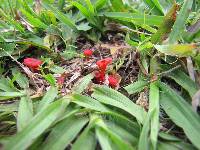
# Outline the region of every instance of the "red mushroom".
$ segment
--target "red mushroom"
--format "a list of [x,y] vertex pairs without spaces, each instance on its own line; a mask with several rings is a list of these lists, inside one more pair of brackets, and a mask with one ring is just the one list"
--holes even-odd
[[33,58],[25,58],[23,62],[24,66],[25,64],[26,66],[34,71],[39,69],[40,66],[43,62],[41,60]]
[[101,84],[105,81],[105,73],[97,71],[94,73],[96,83]]
[[106,69],[108,65],[112,63],[112,58],[108,57],[110,58],[107,58],[97,61],[96,64],[98,67],[100,72],[101,72],[105,74]]
[[118,84],[118,79],[114,76],[113,75],[109,75],[108,77],[109,85],[110,87],[115,88],[117,87],[119,83]]
[[92,56],[93,52],[92,50],[88,49],[87,49],[83,51],[84,56],[88,59],[88,58]]

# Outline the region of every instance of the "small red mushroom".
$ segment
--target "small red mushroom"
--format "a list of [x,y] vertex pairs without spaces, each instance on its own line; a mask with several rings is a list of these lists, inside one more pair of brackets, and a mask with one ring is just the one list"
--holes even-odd
[[34,71],[39,69],[40,66],[43,62],[41,60],[33,58],[25,58],[23,62],[24,66],[25,64],[26,66]]
[[105,81],[105,73],[103,72],[95,71],[94,74],[96,83],[101,84]]
[[100,72],[104,72],[104,75],[106,70],[106,69],[108,65],[112,63],[112,58],[108,57],[110,58],[107,58],[97,61],[96,64],[98,67]]
[[88,58],[92,56],[93,52],[92,50],[88,49],[87,49],[83,51],[84,56],[88,59]]
[[118,84],[118,79],[114,76],[113,75],[109,75],[108,78],[109,86],[113,88],[116,88],[117,87],[119,83]]

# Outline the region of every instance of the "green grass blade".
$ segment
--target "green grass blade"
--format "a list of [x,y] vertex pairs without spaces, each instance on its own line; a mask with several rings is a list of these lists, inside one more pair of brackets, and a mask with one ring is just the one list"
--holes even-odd
[[40,102],[37,109],[37,112],[44,110],[53,100],[54,102],[54,100],[57,96],[58,92],[57,88],[52,86],[47,92]]
[[36,115],[22,131],[18,133],[14,136],[10,138],[8,143],[5,146],[5,150],[19,150],[17,149],[23,150],[27,149],[27,147],[31,145],[37,137],[38,137],[54,122],[65,108],[69,102],[65,100],[59,100],[61,101],[57,101],[51,104],[45,109]]
[[92,15],[96,14],[95,13],[95,10],[93,5],[90,0],[85,0],[86,3],[89,10]]
[[75,23],[69,18],[60,11],[52,6],[46,2],[43,1],[42,4],[42,6],[48,10],[51,10],[53,12],[57,19],[64,23],[76,31],[77,29]]
[[93,97],[99,101],[106,104],[120,108],[134,116],[140,123],[143,123],[145,116],[146,118],[146,113],[143,108],[139,106],[134,103],[129,99],[127,97],[120,93],[115,90],[112,89],[105,86],[98,86],[94,88],[94,93],[92,94],[92,98]]
[[23,74],[22,74],[18,68],[12,68],[12,74],[16,81],[18,85],[22,88],[27,88],[29,86],[29,82],[27,77]]
[[169,77],[176,81],[176,83],[177,83],[186,90],[187,90],[191,97],[193,97],[196,92],[198,91],[198,87],[196,83],[187,75],[182,71],[181,70],[177,70],[175,71],[170,73],[168,76]]
[[26,96],[24,97],[22,97],[20,101],[18,110],[17,123],[17,128],[18,132],[19,132],[27,126],[32,119],[33,117],[33,108],[32,99],[31,101],[30,97]]
[[138,80],[140,81],[137,81],[123,88],[130,94],[133,94],[141,91],[148,85],[148,81]]
[[160,0],[143,0],[151,10],[157,14],[161,15],[165,14],[163,12],[163,9],[159,1]]
[[96,135],[101,146],[102,150],[112,150],[112,146],[110,142],[109,143],[109,138],[107,134],[100,128],[95,128]]
[[24,9],[20,9],[20,10],[24,16],[26,16],[27,21],[32,25],[35,27],[40,28],[45,30],[48,26],[39,19],[35,17],[25,10]]
[[101,129],[102,133],[103,132],[109,137],[108,142],[112,143],[112,149],[119,149],[134,150],[133,146],[132,148],[130,144],[131,143],[129,143],[124,139],[111,130],[108,127],[101,118],[97,116],[95,124],[96,127]]
[[71,97],[73,103],[75,103],[83,107],[98,111],[107,112],[110,110],[108,109],[102,104],[98,101],[90,97],[81,95],[79,94],[73,94]]
[[139,13],[135,13],[121,12],[104,12],[98,15],[101,16],[103,15],[107,17],[120,20],[128,22],[139,25],[141,25],[145,24],[151,26],[158,26],[162,23],[163,19],[163,16],[148,15]]
[[175,21],[175,19],[177,12],[178,8],[179,8],[177,4],[174,4],[167,14],[165,15],[163,20],[161,24],[160,24],[158,29],[156,33],[151,36],[151,42],[154,44],[156,44],[164,40],[165,40],[166,36],[168,36],[169,32],[170,33]]
[[93,74],[89,74],[84,77],[79,81],[78,80],[78,84],[76,84],[76,85],[73,89],[73,91],[72,89],[73,93],[82,93],[88,86],[91,81],[94,77]]
[[162,106],[165,111],[175,124],[176,124],[183,129],[185,133],[192,143],[199,149],[200,147],[199,138],[200,140],[200,118],[197,113],[194,112],[191,106],[185,100],[169,87],[163,83],[160,83],[159,86],[161,89],[162,90],[161,94],[160,98],[161,97],[160,101]]
[[107,2],[109,0],[98,0],[96,1],[94,6],[96,10],[98,10],[102,8]]
[[139,138],[138,149],[138,150],[142,149],[140,150],[148,150],[149,148],[149,144],[150,146],[149,141],[149,137],[150,123],[150,118],[149,113],[144,122],[144,125],[143,125],[141,133]]
[[43,144],[42,150],[55,150],[59,149],[59,150],[63,149],[64,150],[67,145],[73,140],[88,121],[88,118],[84,117],[77,117],[73,116],[65,119],[58,123],[52,130],[50,134],[47,138],[47,139]]
[[4,100],[12,98],[21,97],[26,95],[25,92],[21,91],[23,92],[0,92],[0,100]]
[[110,0],[110,1],[112,5],[112,9],[113,7],[114,11],[118,12],[122,12],[126,11],[126,9],[124,5],[123,0]]
[[155,82],[150,84],[149,102],[149,111],[151,115],[150,116],[151,126],[150,133],[150,137],[153,147],[153,149],[156,149],[157,145],[159,128],[160,128],[159,121],[159,89],[156,84]]
[[72,150],[95,150],[96,144],[96,140],[94,132],[90,129],[90,126],[88,126],[82,133],[73,145],[72,148]]
[[179,13],[179,15],[178,15],[173,27],[172,31],[169,36],[169,43],[174,43],[178,40],[179,40],[180,37],[182,32],[183,32],[187,18],[188,18],[191,8],[192,8],[193,0],[185,0],[183,5]]
[[14,20],[8,15],[5,13],[4,12],[0,7],[0,13],[12,26],[16,28],[16,30],[17,30],[23,33],[25,32],[25,30],[22,25],[18,22]]

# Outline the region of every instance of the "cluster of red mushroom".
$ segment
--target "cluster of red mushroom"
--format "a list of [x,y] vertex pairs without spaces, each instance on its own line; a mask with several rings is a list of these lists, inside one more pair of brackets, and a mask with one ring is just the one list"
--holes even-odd
[[[95,79],[96,83],[101,84],[103,84],[105,82],[106,78],[106,70],[108,65],[112,63],[112,58],[108,57],[109,58],[102,59],[96,62],[97,67],[98,65],[98,70],[94,72]],[[24,64],[25,65],[33,71],[38,71],[40,67],[43,62],[41,60],[33,58],[25,58],[23,62]],[[108,83],[110,87],[115,88],[117,87],[118,83],[118,82],[117,78],[113,75],[109,75],[108,78]],[[88,49],[87,49],[83,51],[83,53],[86,59],[88,59],[92,56],[93,52],[92,50]],[[63,82],[63,81],[64,76],[63,78],[61,78],[59,82]]]
[[[112,58],[108,57],[109,58],[102,59],[96,62],[96,64],[98,67],[98,71],[96,71],[94,72],[95,78],[96,83],[101,84],[103,84],[105,82],[106,78],[106,70],[108,65],[112,63]],[[117,87],[118,83],[118,81],[115,76],[111,75],[109,75],[108,78],[108,82],[110,87],[114,88]],[[93,52],[93,51],[89,49],[85,49],[83,53],[84,55],[87,59],[92,56]]]

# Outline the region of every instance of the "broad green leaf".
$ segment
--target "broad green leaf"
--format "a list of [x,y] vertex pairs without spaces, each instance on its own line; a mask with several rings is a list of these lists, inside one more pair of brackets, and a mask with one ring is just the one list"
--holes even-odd
[[148,81],[139,80],[125,87],[124,88],[129,94],[133,94],[141,91],[148,85]]
[[57,97],[58,91],[56,87],[52,86],[47,92],[40,102],[37,109],[38,112],[43,110],[53,101],[55,101],[53,100]]
[[185,133],[192,143],[198,148],[200,148],[200,142],[199,144],[200,134],[200,118],[198,114],[194,112],[191,106],[185,100],[169,87],[163,83],[160,82],[159,87],[161,88],[162,92],[161,91],[160,101],[163,108],[167,114],[172,120],[173,122],[183,129]]
[[160,126],[159,123],[159,89],[156,84],[155,82],[150,84],[149,102],[149,113],[151,114],[150,117],[151,126],[150,133],[150,137],[153,147],[153,149],[156,149],[157,145],[157,141],[158,141],[157,139]]
[[9,141],[5,146],[5,150],[18,150],[16,149],[24,150],[28,148],[34,141],[34,140],[42,134],[58,117],[63,111],[69,102],[70,101],[63,100],[59,100],[61,101],[56,101],[51,104],[45,109],[43,110],[35,116],[34,117],[24,129],[9,139]]
[[189,15],[191,8],[192,8],[193,0],[184,0],[184,3],[177,17],[173,27],[172,31],[169,36],[169,43],[173,44],[174,43],[180,38],[181,34],[183,31],[185,27],[185,24]]
[[73,93],[82,93],[88,86],[91,81],[94,77],[93,74],[89,74],[84,77],[79,81],[78,80],[78,84],[76,84],[76,85],[73,89],[73,91],[72,89]]
[[51,132],[47,138],[47,139],[43,144],[43,145],[42,149],[47,150],[55,150],[59,149],[59,150],[63,149],[64,150],[67,145],[73,140],[88,121],[88,118],[84,117],[77,117],[73,116],[65,119],[60,122],[53,128]]
[[143,108],[139,106],[134,103],[129,99],[125,96],[117,91],[112,89],[105,86],[98,86],[94,88],[94,93],[92,94],[92,98],[93,97],[99,101],[106,104],[117,107],[129,113],[135,117],[140,123],[144,123],[143,122],[146,116],[146,113]]
[[25,128],[29,123],[33,117],[34,113],[33,115],[33,108],[32,99],[31,101],[30,97],[26,96],[25,97],[21,97],[21,99],[19,105],[17,119],[17,128],[18,132],[19,132]]
[[195,56],[197,53],[199,48],[200,47],[195,44],[176,44],[174,45],[155,45],[155,48],[162,53],[163,53],[167,55],[182,57]]

